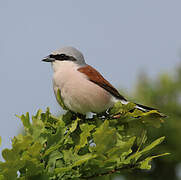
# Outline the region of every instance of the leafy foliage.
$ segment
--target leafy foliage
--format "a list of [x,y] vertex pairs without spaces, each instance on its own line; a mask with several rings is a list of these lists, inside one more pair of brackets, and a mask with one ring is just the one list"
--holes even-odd
[[114,173],[119,173],[123,170],[130,169],[150,169],[150,163],[152,159],[161,156],[168,154],[166,153],[152,156],[148,156],[148,154],[153,148],[161,143],[164,139],[164,137],[159,138],[149,144],[145,144],[147,138],[146,136],[147,126],[159,127],[162,122],[161,118],[165,116],[156,110],[148,112],[143,112],[135,108],[135,104],[131,103],[124,105],[118,102],[113,108],[100,115],[95,115],[91,118],[86,118],[73,113],[69,111],[64,115],[57,117],[53,116],[48,108],[44,114],[40,109],[31,120],[28,113],[19,117],[24,125],[25,135],[20,134],[12,139],[12,149],[4,149],[2,155],[5,161],[0,163],[0,180],[16,180],[14,179],[27,180],[37,179],[44,180],[56,180],[79,179],[91,179],[95,177],[105,176]]
[[159,158],[153,160],[154,167],[151,171],[147,172],[143,171],[135,171],[131,175],[130,173],[125,175],[125,180],[171,180],[179,180],[178,171],[180,175],[181,151],[181,143],[180,139],[181,135],[181,64],[168,73],[164,73],[160,75],[155,79],[151,79],[145,74],[140,74],[139,80],[135,89],[134,97],[138,97],[136,101],[140,100],[142,102],[151,106],[153,105],[157,108],[166,113],[168,116],[166,123],[164,123],[163,127],[158,130],[153,128],[149,128],[147,132],[149,139],[149,141],[155,138],[165,135],[167,135],[166,142],[161,144],[156,150],[155,153],[169,152],[172,154],[166,158]]

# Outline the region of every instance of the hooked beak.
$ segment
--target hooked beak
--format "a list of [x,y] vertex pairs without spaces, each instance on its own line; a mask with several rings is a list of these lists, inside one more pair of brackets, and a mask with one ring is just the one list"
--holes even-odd
[[56,60],[54,58],[50,58],[50,56],[46,56],[46,57],[42,59],[42,61],[47,62],[54,62]]

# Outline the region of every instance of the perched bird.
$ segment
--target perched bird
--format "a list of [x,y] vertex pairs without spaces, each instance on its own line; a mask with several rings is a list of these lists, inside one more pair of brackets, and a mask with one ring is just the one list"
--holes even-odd
[[[49,56],[45,57],[42,61],[51,62],[54,71],[53,76],[53,88],[57,99],[57,91],[60,90],[60,94],[64,104],[66,108],[76,113],[85,114],[89,112],[100,113],[105,111],[113,106],[115,102],[119,101],[123,104],[127,104],[128,102],[125,97],[120,94],[117,89],[112,86],[98,71],[89,65],[85,62],[83,54],[75,48],[71,47],[65,47],[51,53]],[[153,108],[138,104],[136,104],[136,108],[141,109],[139,110],[146,111],[153,110]]]

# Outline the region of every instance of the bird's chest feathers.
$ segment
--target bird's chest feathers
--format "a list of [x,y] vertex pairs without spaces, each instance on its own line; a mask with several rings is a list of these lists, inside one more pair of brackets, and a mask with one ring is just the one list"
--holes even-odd
[[86,75],[78,71],[77,72],[77,68],[63,68],[58,71],[54,73],[53,81],[55,94],[57,95],[57,91],[59,88],[61,96],[61,97],[64,103],[67,108],[72,110],[72,111],[81,113],[85,114],[87,112],[101,112],[105,110],[112,105],[111,99],[111,95],[106,91],[102,88],[90,81],[88,79]]
[[66,64],[62,64],[62,66],[60,66],[58,70],[54,72],[53,81],[54,85],[60,89],[62,90],[62,89],[67,87],[67,85],[70,89],[72,85],[74,86],[78,79],[78,82],[82,77],[83,75],[77,71],[77,65],[70,63],[64,63]]

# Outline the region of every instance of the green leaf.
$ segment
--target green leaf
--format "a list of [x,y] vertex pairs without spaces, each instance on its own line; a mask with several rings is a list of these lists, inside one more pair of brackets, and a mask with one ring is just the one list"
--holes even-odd
[[144,149],[140,151],[135,153],[129,157],[128,156],[127,163],[128,163],[132,161],[133,160],[135,162],[144,154],[152,149],[156,146],[163,142],[163,141],[165,138],[166,137],[162,137],[158,139],[153,142],[149,145],[144,148]]
[[24,126],[24,127],[29,129],[31,127],[29,114],[27,111],[26,115],[18,116],[16,117],[19,117],[21,120]]
[[161,113],[156,110],[154,110],[147,112],[143,113],[142,118],[142,122],[144,123],[148,123],[153,126],[157,128],[158,128],[162,125],[160,124],[164,122],[162,118],[163,118],[167,117],[165,115]]
[[133,103],[131,103],[131,102],[125,105],[123,105],[120,101],[116,103],[115,103],[113,107],[110,109],[109,113],[112,114],[121,114],[122,116],[129,112],[129,111],[134,110],[136,105]]
[[8,177],[8,180],[11,179],[9,180],[13,180],[16,179],[17,175],[17,171],[24,166],[24,161],[18,159],[16,160],[9,160],[6,162],[4,162],[0,164],[1,174],[2,175],[7,178]]
[[93,135],[94,143],[97,145],[93,148],[96,153],[101,153],[101,154],[106,152],[108,151],[115,146],[116,142],[116,129],[114,128],[110,128],[109,125],[109,121],[107,120],[105,120],[103,124],[100,127],[96,128],[96,132]]
[[2,155],[5,161],[11,161],[15,160],[19,157],[18,153],[15,152],[15,151],[7,149],[5,149],[2,151]]
[[33,141],[32,135],[31,137],[30,135],[24,136],[20,134],[21,135],[17,135],[19,136],[13,138],[12,143],[13,150],[18,153],[22,151],[24,151],[31,146],[31,145]]
[[76,160],[72,166],[72,167],[79,166],[83,164],[89,160],[92,159],[96,158],[97,155],[89,153],[88,154],[80,156],[77,156]]
[[120,158],[120,155],[122,159],[129,155],[132,151],[131,149],[135,141],[136,137],[132,137],[127,140],[123,141],[122,139],[118,139],[116,146],[118,149],[118,151],[113,153],[113,151],[110,155],[111,150],[109,153],[110,158],[111,157],[115,155],[117,153]]
[[161,137],[157,139],[149,145],[147,146],[142,150],[139,152],[142,154],[149,151],[164,141],[165,137]]
[[61,92],[58,88],[57,93],[57,100],[61,107],[65,110],[67,110],[67,109],[61,97]]
[[55,169],[55,173],[58,174],[64,173],[65,175],[66,171],[69,171],[73,168],[71,167],[64,167],[62,168],[57,168]]
[[135,110],[135,106],[137,105],[131,102],[129,102],[129,103],[123,106],[124,110],[124,111],[129,112],[133,110]]
[[0,180],[5,180],[4,176],[2,175],[0,175]]
[[120,111],[123,107],[122,103],[119,101],[118,102],[114,104],[114,105],[109,111],[110,114],[116,114],[120,112]]
[[140,162],[139,163],[139,168],[142,169],[147,169],[147,170],[151,169],[151,164],[150,164],[153,159],[159,157],[169,155],[169,153],[165,153],[163,154],[157,155],[149,157],[148,157],[144,160]]
[[92,135],[91,134],[90,132],[95,128],[95,125],[83,124],[81,124],[80,127],[81,131],[82,131],[80,135],[80,139],[79,144],[75,146],[75,151],[76,153],[83,147],[87,144],[88,144],[88,142],[87,138]]
[[69,130],[71,133],[75,131],[77,127],[78,123],[80,119],[78,117],[77,119],[73,121],[70,127],[70,130]]
[[[39,110],[35,116],[32,116],[32,124],[28,113],[20,117],[25,128],[25,135],[20,134],[12,139],[12,149],[3,149],[2,154],[5,162],[0,162],[0,178],[4,180],[7,176],[11,180],[17,179],[17,171],[20,175],[19,180],[32,179],[49,179],[53,180],[58,179],[64,180],[73,179],[77,180],[83,177],[90,177],[104,173],[113,172],[115,168],[130,167],[136,167],[141,169],[150,168],[150,161],[154,158],[160,156],[152,156],[150,157],[145,154],[163,141],[164,137],[156,140],[144,148],[142,147],[147,138],[145,124],[149,126],[150,125],[149,121],[153,122],[156,117],[150,118],[155,112],[147,113],[134,109],[135,104],[131,103],[124,105],[117,103],[109,112],[103,113],[106,116],[101,116],[95,115],[91,118],[77,118],[75,113],[68,112],[64,115],[57,117],[53,116],[48,107],[45,113]],[[133,151],[135,142],[139,140],[137,153]],[[120,117],[116,118],[114,117],[117,112]],[[141,162],[137,161],[141,157]]]
[[40,157],[40,152],[42,148],[42,146],[39,142],[35,142],[28,150],[29,156],[33,158],[39,159]]
[[[63,157],[61,153],[57,150],[56,150],[52,152],[49,157],[48,160],[47,168],[49,172],[53,172],[56,167],[57,163],[58,159],[59,160]],[[63,163],[63,161],[61,164],[62,167]]]

